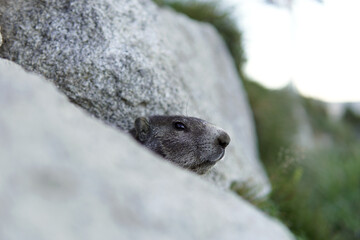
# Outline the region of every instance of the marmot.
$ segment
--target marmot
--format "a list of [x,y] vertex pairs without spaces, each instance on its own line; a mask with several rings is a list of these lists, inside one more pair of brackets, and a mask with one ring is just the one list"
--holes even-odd
[[225,149],[230,142],[230,137],[225,131],[199,118],[180,116],[151,116],[149,117],[140,117],[135,120],[134,127],[129,132],[136,140],[145,146],[166,159],[171,161],[186,169],[191,170],[199,174],[203,174],[219,161],[224,155]]

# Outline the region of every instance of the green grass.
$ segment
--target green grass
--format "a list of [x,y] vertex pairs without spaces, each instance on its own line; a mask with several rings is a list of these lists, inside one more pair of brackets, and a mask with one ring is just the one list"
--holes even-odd
[[[269,90],[253,82],[246,81],[245,85],[254,114],[257,130],[260,154],[268,173],[273,189],[269,199],[263,202],[249,201],[269,214],[280,219],[288,226],[298,239],[307,240],[325,239],[336,240],[354,240],[360,238],[360,173],[360,141],[356,137],[354,129],[360,122],[356,116],[345,114],[344,118],[336,121],[328,116],[324,103],[313,99],[305,98],[294,98],[286,89],[280,90]],[[310,151],[304,152],[298,152],[293,141],[296,131],[296,120],[292,109],[298,104],[302,105],[307,113],[311,126],[314,130],[315,137],[326,135],[331,141],[327,148],[318,147]],[[240,195],[245,196],[244,192],[239,192]]]
[[271,180],[274,188],[270,198],[276,203],[279,210],[278,217],[284,221],[296,235],[301,236],[305,239],[324,239],[343,240],[359,239],[360,235],[360,195],[359,191],[360,183],[360,152],[355,146],[351,146],[347,151],[343,151],[336,148],[326,149],[319,149],[310,153],[302,160],[296,161],[296,153],[295,160],[286,166],[272,166],[269,170]]
[[278,161],[278,155],[282,149],[288,149],[294,144],[293,142],[297,129],[296,121],[293,110],[296,100],[290,92],[286,89],[270,91],[259,84],[248,80],[243,82],[248,95],[249,101],[252,108],[257,131],[260,154],[261,159],[267,164],[269,163]]
[[359,239],[360,237],[360,172],[360,158],[359,144],[351,146],[345,151],[337,148],[326,149],[313,153],[304,163],[307,170],[301,186],[304,190],[307,186],[312,185],[312,187],[308,189],[309,193],[309,197],[308,201],[311,209],[317,209],[328,223],[331,235],[331,239]]

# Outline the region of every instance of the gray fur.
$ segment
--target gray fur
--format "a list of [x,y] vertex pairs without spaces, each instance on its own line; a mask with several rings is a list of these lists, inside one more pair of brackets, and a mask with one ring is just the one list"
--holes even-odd
[[[146,118],[142,117],[136,119],[134,128],[130,130],[131,135],[139,142],[148,148],[165,158],[177,164],[182,167],[193,171],[199,174],[203,174],[213,166],[224,156],[225,150],[230,141],[229,135],[221,129],[199,118],[180,116],[151,116]],[[177,124],[185,128],[176,128]]]

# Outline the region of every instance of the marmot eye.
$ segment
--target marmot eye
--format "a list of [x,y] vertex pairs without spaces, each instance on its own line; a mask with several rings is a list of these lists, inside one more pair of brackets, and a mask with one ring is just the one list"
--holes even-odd
[[180,131],[184,131],[186,128],[185,124],[181,122],[175,122],[174,125],[175,129],[179,130]]

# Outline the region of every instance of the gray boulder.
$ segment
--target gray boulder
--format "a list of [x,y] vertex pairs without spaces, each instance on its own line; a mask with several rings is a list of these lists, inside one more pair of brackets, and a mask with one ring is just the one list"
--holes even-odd
[[287,229],[278,222],[265,215],[231,193],[222,191],[190,172],[185,171],[157,157],[138,144],[126,134],[104,124],[73,104],[51,84],[33,74],[26,73],[16,64],[0,59],[0,217],[0,239],[8,240],[97,239],[182,239],[202,239],[285,240],[293,238]]
[[210,25],[199,23],[166,9],[160,9],[149,0],[78,0],[56,1],[0,0],[0,24],[4,42],[0,49],[0,57],[16,62],[27,70],[38,73],[53,82],[71,101],[107,123],[125,130],[131,129],[135,117],[158,114],[178,114],[189,115],[205,119],[225,129],[231,135],[232,143],[228,148],[226,157],[205,177],[226,188],[233,182],[246,182],[260,190],[259,195],[264,195],[269,191],[270,187],[267,177],[258,159],[253,121],[247,98],[227,49],[217,33]]

